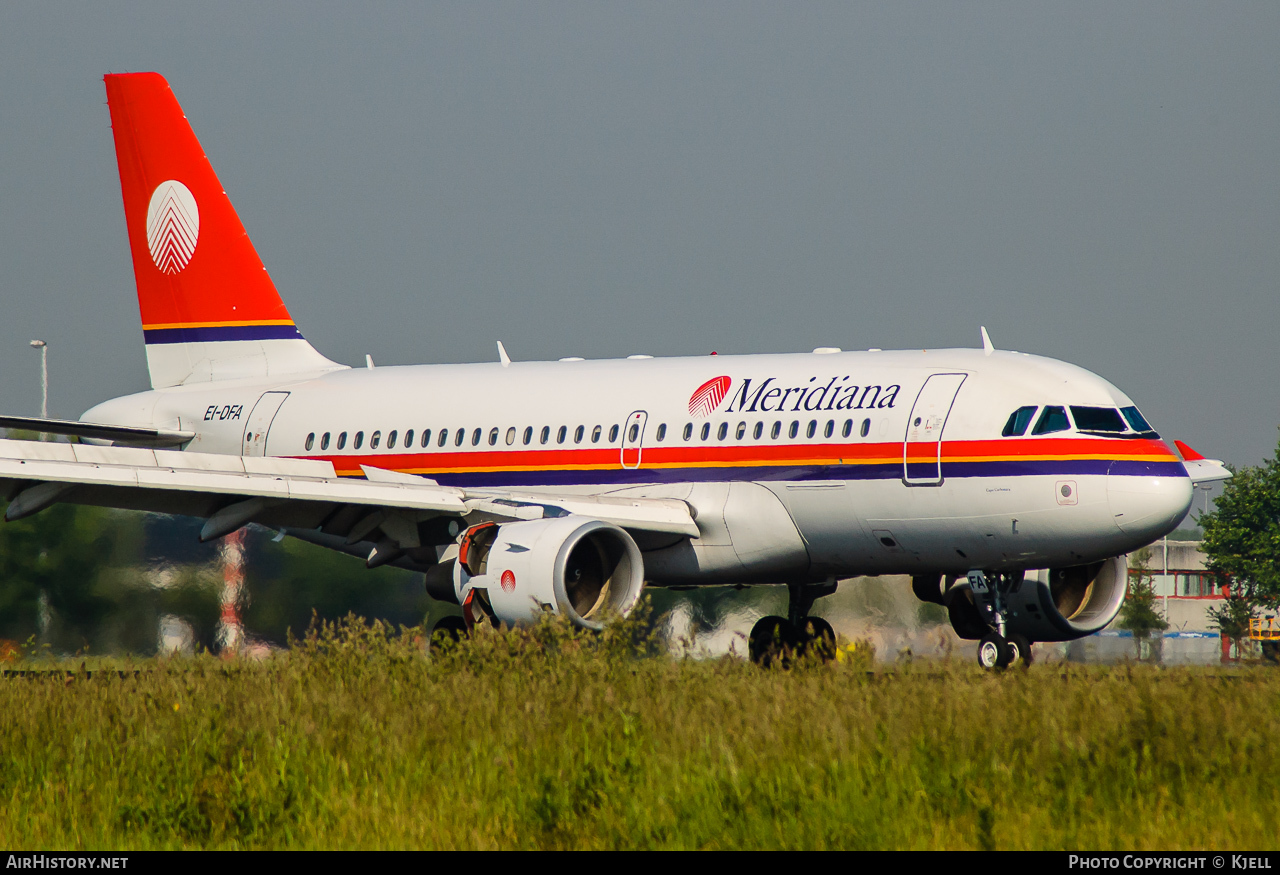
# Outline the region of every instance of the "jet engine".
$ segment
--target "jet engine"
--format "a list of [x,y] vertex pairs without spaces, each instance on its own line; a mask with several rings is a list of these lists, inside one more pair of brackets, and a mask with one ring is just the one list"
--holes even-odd
[[[1128,572],[1125,557],[1121,556],[1084,565],[1046,569],[1033,572],[1007,586],[1000,594],[1006,618],[1006,634],[1018,634],[1033,642],[1070,641],[1096,633],[1106,627],[1118,613],[1126,593]],[[953,588],[946,597],[953,625],[961,638],[980,639],[991,630],[990,613],[978,605],[976,598],[990,603],[991,596],[977,596],[966,583]]]
[[461,537],[453,573],[455,593],[470,623],[485,617],[512,625],[533,622],[543,613],[565,614],[578,626],[599,630],[608,616],[625,616],[635,606],[643,586],[643,558],[631,535],[615,525],[581,516],[571,515],[557,518],[499,524],[485,523],[468,529]]

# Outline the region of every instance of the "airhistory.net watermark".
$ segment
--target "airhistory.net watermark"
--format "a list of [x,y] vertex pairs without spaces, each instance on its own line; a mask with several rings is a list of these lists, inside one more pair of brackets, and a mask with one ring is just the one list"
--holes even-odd
[[127,869],[128,856],[105,856],[83,855],[41,854],[7,854],[5,869]]

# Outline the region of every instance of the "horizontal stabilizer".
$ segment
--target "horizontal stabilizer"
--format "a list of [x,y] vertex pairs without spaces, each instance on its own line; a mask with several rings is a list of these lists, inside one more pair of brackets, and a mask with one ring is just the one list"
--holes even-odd
[[195,432],[154,429],[29,417],[0,416],[0,428],[30,431],[43,434],[77,437],[110,441],[119,446],[155,448],[179,446],[195,438]]

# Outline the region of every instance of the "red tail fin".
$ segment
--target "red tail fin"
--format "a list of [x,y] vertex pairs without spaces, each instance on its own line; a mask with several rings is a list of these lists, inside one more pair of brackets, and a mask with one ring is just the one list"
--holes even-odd
[[153,386],[272,373],[294,372],[332,366],[302,339],[166,80],[155,72],[105,76],[143,329]]

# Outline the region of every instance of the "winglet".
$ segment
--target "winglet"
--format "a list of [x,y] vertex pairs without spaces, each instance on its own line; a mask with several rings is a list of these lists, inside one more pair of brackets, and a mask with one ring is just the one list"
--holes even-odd
[[1194,450],[1185,443],[1179,440],[1175,440],[1174,444],[1182,455],[1185,461],[1197,461],[1206,458]]
[[990,355],[995,349],[991,341],[985,326],[980,326],[981,335],[984,353],[986,355]]
[[502,342],[497,340],[497,347],[501,364],[504,368],[509,366],[511,364],[511,360]]

